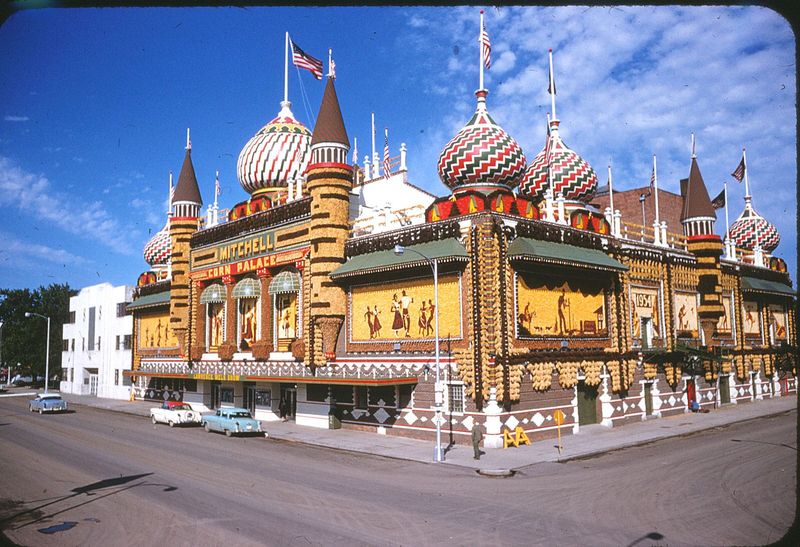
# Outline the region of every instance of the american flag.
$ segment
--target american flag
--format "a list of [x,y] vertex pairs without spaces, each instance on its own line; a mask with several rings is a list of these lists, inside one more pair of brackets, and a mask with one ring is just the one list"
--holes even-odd
[[321,61],[311,56],[305,52],[292,41],[291,40],[292,54],[292,58],[293,62],[296,67],[305,69],[310,71],[314,76],[318,80],[322,78],[322,73],[323,65]]
[[743,180],[745,173],[745,168],[746,170],[745,164],[744,155],[738,165],[734,171],[731,175],[739,182]]
[[221,186],[219,180],[219,171],[216,172],[215,185],[215,198],[221,195],[222,191]]
[[711,202],[714,209],[719,209],[725,207],[726,199],[726,193],[724,188]]
[[491,63],[491,43],[488,34],[484,28],[481,29],[480,41],[483,61],[486,69],[490,69]]
[[388,138],[388,128],[385,128],[385,143],[383,155],[383,163],[384,177],[387,178],[390,176],[390,158]]
[[656,174],[655,167],[654,167],[651,174],[650,184],[647,196],[651,195],[654,192]]

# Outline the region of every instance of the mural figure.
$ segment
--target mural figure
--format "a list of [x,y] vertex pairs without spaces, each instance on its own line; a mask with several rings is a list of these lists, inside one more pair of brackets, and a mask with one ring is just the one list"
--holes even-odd
[[559,334],[563,334],[568,332],[567,324],[566,319],[564,313],[565,309],[569,307],[569,300],[566,296],[566,291],[562,287],[561,294],[558,299],[557,303],[558,323],[558,327],[557,327]]
[[399,330],[403,328],[403,320],[401,312],[401,304],[398,299],[396,292],[392,298],[391,308],[393,316],[392,328],[396,337],[399,335]]
[[250,349],[255,339],[257,327],[256,318],[256,308],[255,301],[249,300],[242,300],[241,311],[242,309],[241,339],[241,349]]
[[426,335],[428,331],[428,321],[426,313],[427,313],[427,303],[422,299],[422,304],[420,309],[420,313],[418,321],[419,335]]
[[223,329],[224,307],[220,304],[214,304],[210,306],[211,319],[210,332],[210,347],[217,348],[222,344],[224,333]]
[[772,327],[773,337],[780,339],[786,339],[787,335],[786,328],[786,319],[785,310],[777,306],[771,305],[768,309],[768,318],[769,322]]
[[373,312],[373,333],[375,338],[379,337],[382,326],[380,322],[379,316],[380,312],[376,304]]
[[687,330],[686,319],[686,309],[685,304],[682,304],[679,310],[678,317],[679,326],[679,330]]
[[157,347],[161,347],[161,330],[162,326],[161,321],[159,318],[156,329],[156,343]]
[[756,303],[746,302],[744,303],[745,321],[745,334],[759,334],[758,313]]
[[374,322],[373,317],[373,313],[368,304],[366,308],[365,317],[370,333],[370,339],[373,339],[375,336]]
[[405,330],[405,337],[410,337],[411,336],[410,332],[411,322],[409,309],[410,305],[414,300],[412,297],[408,296],[405,290],[402,290],[402,295],[400,299],[402,315],[403,327]]
[[427,329],[426,333],[429,337],[434,334],[434,316],[436,307],[431,299],[429,299],[428,304],[428,312],[429,314],[427,318]]

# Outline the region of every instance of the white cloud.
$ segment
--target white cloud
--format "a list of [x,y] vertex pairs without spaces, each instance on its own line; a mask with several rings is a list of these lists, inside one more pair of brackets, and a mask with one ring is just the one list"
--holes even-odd
[[4,121],[15,122],[25,122],[29,121],[29,117],[27,116],[5,115],[4,117]]
[[46,222],[70,233],[92,239],[117,252],[125,254],[133,254],[133,246],[127,229],[110,215],[106,207],[99,201],[87,202],[69,195],[59,192],[44,175],[27,172],[8,158],[0,156],[0,206],[16,206],[22,211],[34,215],[38,220]]
[[51,247],[18,239],[13,235],[7,232],[0,231],[0,238],[3,242],[3,252],[13,256],[15,261],[19,256],[25,256],[32,258],[66,266],[75,265],[84,265],[90,262],[83,257],[71,253],[65,250]]

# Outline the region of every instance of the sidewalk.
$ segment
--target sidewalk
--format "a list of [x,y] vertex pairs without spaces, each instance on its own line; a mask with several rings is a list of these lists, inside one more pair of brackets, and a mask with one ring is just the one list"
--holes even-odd
[[[455,445],[444,455],[446,464],[481,470],[511,470],[543,462],[562,462],[678,436],[752,419],[789,412],[797,409],[797,398],[795,394],[778,398],[721,407],[706,414],[690,413],[639,422],[613,428],[596,425],[583,427],[578,435],[562,434],[562,454],[558,454],[556,438],[532,442],[531,446],[503,449],[486,449],[480,460],[473,460],[471,445]],[[271,439],[315,445],[334,449],[365,453],[391,458],[433,463],[434,443],[390,435],[344,429],[336,430],[317,429],[298,425],[291,422],[262,422]],[[147,417],[150,409],[158,404],[154,402],[114,400],[68,394],[61,395],[70,404],[87,406]],[[446,435],[442,441],[447,444]]]

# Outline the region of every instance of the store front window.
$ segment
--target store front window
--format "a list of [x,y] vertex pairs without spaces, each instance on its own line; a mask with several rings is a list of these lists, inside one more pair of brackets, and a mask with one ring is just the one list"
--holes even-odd
[[300,288],[300,274],[289,270],[278,273],[272,281],[269,288],[270,295],[274,298],[273,317],[275,328],[276,347],[278,351],[289,351],[292,342],[299,336],[300,328],[299,306]]

